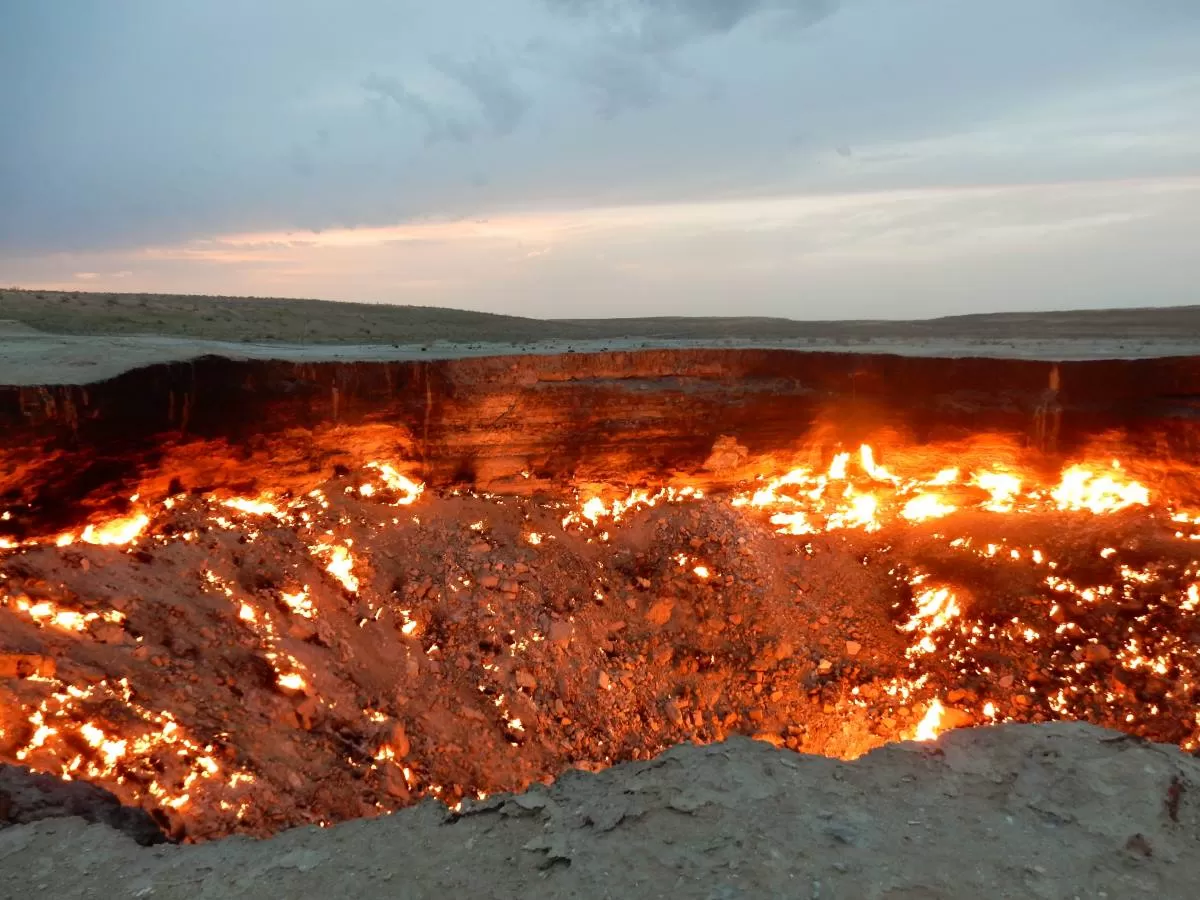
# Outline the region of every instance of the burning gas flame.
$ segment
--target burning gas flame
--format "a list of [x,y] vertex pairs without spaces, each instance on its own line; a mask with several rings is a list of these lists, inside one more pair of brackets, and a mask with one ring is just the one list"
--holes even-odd
[[935,698],[930,704],[926,713],[916,728],[913,739],[922,742],[934,741],[941,732],[943,718],[945,714],[945,710],[940,700]]

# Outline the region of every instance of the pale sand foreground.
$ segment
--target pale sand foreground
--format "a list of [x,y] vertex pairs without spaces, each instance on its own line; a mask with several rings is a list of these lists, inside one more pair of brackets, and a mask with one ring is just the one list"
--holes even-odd
[[742,738],[703,747],[680,746],[651,761],[621,764],[596,775],[573,773],[514,798],[493,797],[459,818],[432,802],[382,818],[349,822],[330,829],[301,828],[267,841],[228,839],[197,846],[144,848],[105,826],[65,818],[0,830],[0,897],[207,898],[355,898],[430,897],[742,898],[781,897],[821,900],[948,900],[952,898],[1088,898],[1180,900],[1194,897],[1200,877],[1200,762],[1173,747],[1148,744],[1085,724],[1058,723],[959,730],[929,744],[890,745],[852,763],[796,754]]

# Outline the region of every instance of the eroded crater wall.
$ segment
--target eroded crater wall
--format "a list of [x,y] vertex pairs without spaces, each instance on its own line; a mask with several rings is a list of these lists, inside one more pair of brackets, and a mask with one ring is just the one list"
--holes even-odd
[[[701,474],[714,484],[743,475],[729,459],[713,464],[713,446],[721,436],[733,436],[747,457],[780,456],[824,440],[850,443],[886,432],[910,446],[990,433],[1051,458],[1062,458],[1107,435],[1130,455],[1163,461],[1191,459],[1200,447],[1195,424],[1200,395],[1200,365],[1192,358],[1067,362],[950,359],[760,350],[646,350],[642,351],[375,363],[288,363],[207,358],[140,369],[92,386],[0,387],[0,506],[23,509],[24,523],[12,519],[5,528],[61,525],[80,511],[109,504],[150,477],[182,478],[185,489],[238,482],[239,459],[268,458],[297,479],[359,461],[355,454],[380,452],[409,461],[432,489],[456,485],[517,494],[573,480],[633,485],[677,472]],[[204,469],[210,484],[188,484],[186,459]]]

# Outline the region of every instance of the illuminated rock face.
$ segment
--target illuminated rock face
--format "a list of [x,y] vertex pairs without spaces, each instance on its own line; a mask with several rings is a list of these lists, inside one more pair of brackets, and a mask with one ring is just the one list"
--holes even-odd
[[1200,362],[1184,359],[1059,363],[742,350],[650,350],[630,352],[444,360],[416,363],[334,363],[242,362],[210,358],[134,371],[98,385],[0,389],[0,503],[11,509],[32,503],[28,518],[65,526],[81,505],[103,504],[156,473],[194,487],[180,459],[193,458],[213,484],[239,479],[238,463],[256,452],[273,455],[286,477],[316,482],[335,467],[381,456],[411,460],[431,489],[457,486],[520,494],[570,481],[633,485],[683,471],[716,485],[748,474],[738,467],[738,453],[713,454],[718,439],[731,436],[752,460],[833,442],[918,445],[991,434],[1052,456],[1077,452],[1101,438],[1119,443],[1125,456],[1188,460],[1200,445],[1195,424],[1200,394]]
[[1191,748],[1199,745],[1200,492],[1195,487],[1190,360],[1061,364],[745,351],[643,352],[389,364],[241,363],[217,359],[146,369],[100,385],[0,390],[0,760],[103,786],[189,840],[344,820],[436,797],[453,804],[581,768],[649,757],[675,744],[745,734],[802,751],[850,758],[889,741],[931,739],[949,728],[1076,718]]

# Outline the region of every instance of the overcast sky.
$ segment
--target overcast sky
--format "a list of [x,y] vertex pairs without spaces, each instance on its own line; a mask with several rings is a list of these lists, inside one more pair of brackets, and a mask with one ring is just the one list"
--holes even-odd
[[295,296],[440,305],[540,316],[777,315],[799,318],[912,317],[992,310],[1200,303],[1200,0],[282,0],[0,0],[0,283],[72,289]]

